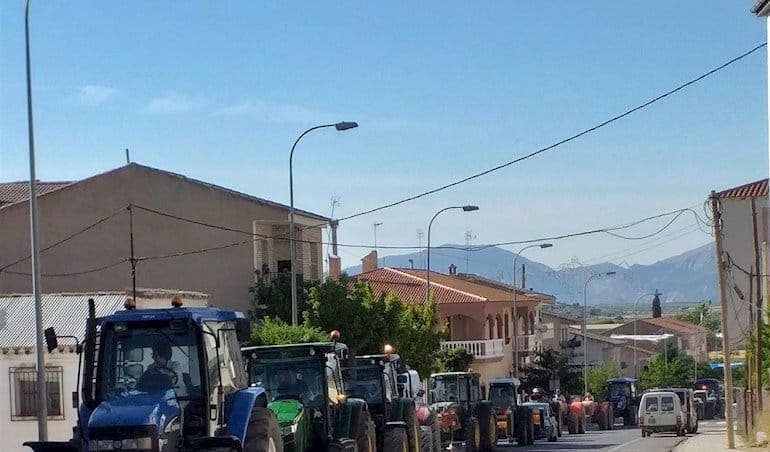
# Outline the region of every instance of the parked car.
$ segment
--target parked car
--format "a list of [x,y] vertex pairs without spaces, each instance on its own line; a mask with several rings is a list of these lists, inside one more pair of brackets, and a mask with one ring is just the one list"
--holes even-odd
[[651,391],[643,394],[640,405],[638,416],[638,423],[641,430],[641,434],[643,438],[649,436],[654,433],[669,432],[673,432],[680,436],[685,435],[685,414],[682,409],[682,405],[677,394],[670,391]]
[[543,402],[527,402],[522,404],[522,405],[531,409],[534,426],[535,439],[546,439],[550,442],[556,441],[558,436],[558,423],[549,403]]

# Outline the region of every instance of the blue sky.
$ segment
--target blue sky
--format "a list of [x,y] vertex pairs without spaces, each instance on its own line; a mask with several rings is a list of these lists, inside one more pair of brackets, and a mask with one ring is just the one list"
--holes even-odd
[[[305,137],[295,155],[295,200],[298,207],[329,215],[333,195],[341,199],[334,216],[344,216],[428,189],[512,159],[584,129],[710,69],[765,40],[765,23],[748,12],[754,1],[648,1],[643,3],[608,1],[558,2],[198,2],[91,2],[73,1],[34,1],[31,14],[34,97],[39,178],[45,180],[78,179],[122,165],[126,146],[134,161],[180,173],[281,202],[288,202],[288,152],[293,141],[307,126],[341,120],[357,120],[361,127],[341,134],[327,129]],[[417,245],[417,229],[425,230],[432,213],[446,205],[473,203],[482,207],[477,213],[446,212],[434,225],[432,243],[463,243],[465,230],[472,230],[478,243],[519,240],[619,224],[677,208],[701,206],[709,192],[767,177],[767,87],[765,50],[664,101],[593,134],[478,180],[399,207],[341,223],[339,237],[343,243],[373,243],[373,221],[385,223],[378,229],[378,244]],[[0,181],[28,178],[22,0],[0,0]],[[647,263],[679,253],[711,240],[685,215],[661,236],[635,243],[601,236],[559,241],[552,249],[532,252],[527,256],[555,267],[575,257],[590,264],[605,257],[615,262]],[[342,249],[343,265],[353,265],[368,249]],[[658,221],[629,232],[642,235],[663,225]]]

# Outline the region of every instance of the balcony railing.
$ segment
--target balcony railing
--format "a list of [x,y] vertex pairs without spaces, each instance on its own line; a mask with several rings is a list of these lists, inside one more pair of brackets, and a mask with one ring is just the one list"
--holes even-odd
[[441,349],[445,349],[464,348],[470,353],[474,355],[476,359],[484,359],[499,358],[504,356],[504,339],[495,339],[491,340],[454,341],[445,341],[441,343]]

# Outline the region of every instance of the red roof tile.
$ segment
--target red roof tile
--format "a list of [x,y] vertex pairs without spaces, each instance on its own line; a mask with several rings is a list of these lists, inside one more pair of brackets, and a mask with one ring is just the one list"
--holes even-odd
[[[0,183],[0,205],[9,204],[27,200],[29,197],[29,182],[9,182],[7,183]],[[36,190],[39,196],[71,184],[71,182],[38,182],[36,186]]]
[[[385,267],[357,275],[352,278],[366,280],[371,287],[376,297],[382,294],[393,293],[403,300],[413,303],[424,304],[426,289],[426,282],[424,278],[418,277],[397,269]],[[432,272],[431,290],[438,304],[453,303],[478,303],[488,301],[483,297],[445,286],[438,281],[434,282]]]
[[720,198],[749,198],[768,197],[768,179],[763,179],[761,180],[749,183],[743,185],[718,192],[717,195]]
[[655,325],[673,332],[686,333],[690,334],[704,332],[708,331],[704,327],[670,317],[660,317],[658,318],[654,318],[640,319],[640,321],[650,324]]

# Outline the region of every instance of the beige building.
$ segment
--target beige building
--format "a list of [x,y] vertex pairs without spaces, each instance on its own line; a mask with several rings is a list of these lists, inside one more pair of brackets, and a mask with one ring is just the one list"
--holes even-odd
[[[133,163],[77,182],[42,183],[38,196],[42,288],[44,292],[87,292],[123,290],[132,286],[131,241],[136,264],[136,284],[141,287],[181,288],[211,294],[210,303],[214,306],[246,312],[250,309],[251,296],[248,290],[258,273],[272,275],[290,268],[290,251],[288,241],[288,206],[175,174]],[[0,187],[0,293],[31,293],[28,194],[27,183],[2,183]],[[305,279],[321,279],[323,275],[322,233],[328,218],[298,209],[296,216],[298,271]]]
[[[674,345],[683,353],[694,358],[697,362],[705,362],[708,357],[707,348],[708,330],[704,327],[669,317],[651,318],[639,319],[616,327],[603,333],[605,336],[620,335],[659,335],[670,334],[674,336],[669,339],[656,343],[645,341],[637,341],[637,346],[641,349],[649,350],[655,353],[662,353],[666,344]],[[632,344],[634,340],[624,339],[627,344]]]
[[[448,337],[441,345],[442,349],[464,348],[475,356],[472,368],[481,374],[484,381],[488,381],[495,377],[511,376],[513,369],[514,343],[518,344],[519,358],[522,365],[530,362],[534,352],[542,347],[543,336],[539,314],[541,305],[555,302],[552,296],[522,289],[517,293],[518,336],[514,342],[512,307],[513,287],[474,275],[456,273],[455,267],[450,267],[448,274],[431,272],[431,292],[437,303],[439,314],[447,330]],[[352,277],[367,281],[375,294],[393,293],[403,300],[412,303],[424,303],[426,291],[426,270],[377,267],[375,253],[363,259],[363,272]]]
[[[733,348],[743,345],[745,337],[751,329],[751,317],[749,305],[759,298],[767,300],[767,278],[758,278],[756,274],[763,275],[767,274],[768,201],[768,179],[763,179],[716,193],[722,213],[723,241],[723,249],[728,263],[727,267],[728,295],[727,300],[722,300],[728,304],[728,324],[730,339]],[[756,223],[756,239],[753,231]]]

